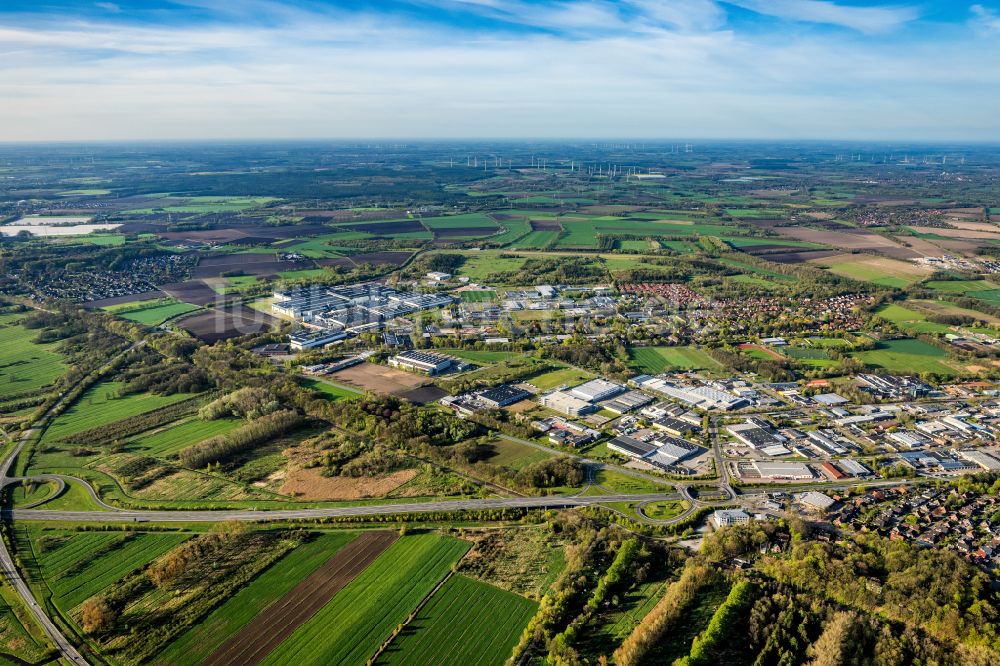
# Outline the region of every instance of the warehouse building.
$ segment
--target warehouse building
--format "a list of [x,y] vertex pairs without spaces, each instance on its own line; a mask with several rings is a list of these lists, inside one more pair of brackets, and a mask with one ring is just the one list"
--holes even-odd
[[593,403],[604,401],[625,392],[626,389],[620,385],[600,379],[594,379],[578,386],[570,390],[569,393],[578,399]]
[[562,391],[557,391],[541,396],[539,401],[541,405],[572,417],[583,415],[596,411],[596,407],[588,401],[582,400],[569,393]]
[[498,408],[507,406],[513,404],[530,397],[531,395],[528,391],[512,385],[502,385],[483,391],[478,394],[478,399],[491,408]]
[[347,338],[348,334],[345,331],[325,329],[315,330],[304,329],[289,334],[289,346],[292,351],[301,351],[321,347]]
[[451,368],[456,362],[456,358],[433,352],[414,350],[409,350],[390,358],[388,362],[390,366],[423,373],[433,376]]
[[779,480],[806,480],[813,479],[815,476],[809,466],[803,463],[789,462],[754,461],[752,464],[761,478]]

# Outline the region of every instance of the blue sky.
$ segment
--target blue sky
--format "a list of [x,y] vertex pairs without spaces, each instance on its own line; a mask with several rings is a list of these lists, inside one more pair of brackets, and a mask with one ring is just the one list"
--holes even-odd
[[583,138],[842,138],[872,140],[1000,140],[1000,2],[927,1],[893,3],[815,0],[391,0],[376,2],[317,0],[131,0],[84,2],[60,0],[1,0],[0,21],[0,141],[240,138]]

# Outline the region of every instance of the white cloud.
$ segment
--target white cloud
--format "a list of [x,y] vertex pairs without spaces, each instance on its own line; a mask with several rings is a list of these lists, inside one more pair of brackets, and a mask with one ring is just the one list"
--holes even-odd
[[[669,31],[644,13],[640,30],[574,35],[463,32],[371,15],[331,15],[324,11],[290,13],[284,20],[243,25],[136,27],[116,22],[62,21],[0,28],[0,98],[12,101],[0,106],[0,140],[298,137],[504,137],[549,136],[717,137],[1000,138],[1000,120],[989,111],[1000,104],[1000,53],[988,38],[906,45],[838,38],[744,35],[717,29],[710,11],[696,21]],[[577,26],[593,21],[580,13]]]
[[121,13],[121,7],[113,2],[96,2],[95,6],[106,11],[113,13]]
[[878,33],[885,32],[916,19],[921,15],[917,8],[905,6],[879,6],[863,7],[841,5],[823,0],[725,0],[729,3],[765,15],[796,21],[810,22],[840,26],[866,33]]
[[970,11],[973,17],[973,26],[981,30],[989,32],[1000,32],[1000,16],[996,12],[985,7],[979,4],[975,4],[970,7]]

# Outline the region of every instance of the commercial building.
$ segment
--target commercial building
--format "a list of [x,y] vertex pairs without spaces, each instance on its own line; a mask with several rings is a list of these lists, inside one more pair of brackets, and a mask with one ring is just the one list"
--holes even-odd
[[578,416],[593,412],[597,409],[592,403],[580,399],[569,393],[562,391],[557,391],[541,396],[539,401],[542,406],[546,407],[570,416]]
[[750,522],[750,516],[740,509],[720,509],[714,511],[710,519],[713,525],[717,528],[740,524],[746,524]]
[[754,461],[752,464],[761,478],[779,480],[804,480],[813,479],[815,476],[809,466],[803,463],[789,462]]
[[320,329],[316,330],[303,329],[289,334],[289,345],[291,350],[296,351],[301,351],[321,347],[325,345],[345,339],[349,336],[347,333],[341,330]]
[[835,502],[832,498],[822,493],[814,491],[808,491],[797,496],[798,501],[805,505],[818,510],[828,510]]
[[594,379],[571,389],[569,393],[579,399],[592,403],[600,402],[611,398],[625,392],[626,389],[621,385],[601,379]]
[[715,389],[708,386],[694,386],[667,381],[663,378],[645,375],[633,378],[632,382],[641,389],[651,391],[680,401],[692,407],[704,410],[711,410],[730,411],[747,407],[751,404],[747,399],[726,391]]
[[384,322],[419,311],[446,306],[456,302],[452,296],[445,294],[424,294],[398,291],[379,283],[367,283],[355,285],[330,287],[317,285],[286,291],[274,291],[271,309],[274,313],[326,328],[346,330],[352,332],[381,327]]
[[448,369],[457,362],[455,358],[438,353],[418,350],[409,350],[390,358],[388,362],[391,366],[424,373],[430,375],[436,375]]
[[983,451],[973,450],[965,450],[958,453],[966,460],[973,463],[990,472],[1000,471],[1000,460]]
[[448,273],[443,272],[433,271],[434,272],[429,272],[425,275],[430,279],[436,281],[445,281],[451,279],[452,275]]
[[513,404],[531,396],[530,392],[512,385],[501,385],[499,386],[485,390],[478,394],[478,399],[490,407],[498,408]]
[[654,401],[653,398],[639,391],[628,391],[603,404],[602,407],[616,413],[621,414],[627,413],[645,406]]

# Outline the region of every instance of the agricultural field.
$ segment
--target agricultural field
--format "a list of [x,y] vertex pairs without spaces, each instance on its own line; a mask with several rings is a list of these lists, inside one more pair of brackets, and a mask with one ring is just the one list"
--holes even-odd
[[[267,666],[294,663],[304,666],[339,663],[363,663],[375,654],[379,647],[446,575],[451,567],[463,556],[470,546],[467,542],[431,534],[421,534],[400,538],[271,653],[263,662]],[[336,632],[329,631],[331,626],[338,627]]]
[[242,588],[214,610],[198,624],[179,636],[152,663],[163,666],[187,662],[200,663],[214,653],[225,642],[253,621],[270,606],[292,591],[294,587],[311,575],[357,535],[350,532],[336,532],[316,535],[291,551]]
[[37,344],[33,342],[39,332],[25,328],[17,323],[25,316],[21,314],[0,316],[0,400],[6,400],[20,395],[36,393],[54,383],[67,369],[62,355],[57,351],[60,343]]
[[559,236],[559,231],[532,231],[518,240],[510,244],[510,247],[517,249],[527,249],[534,250],[543,249],[551,246]]
[[693,347],[636,347],[629,350],[631,364],[639,371],[649,374],[657,374],[670,371],[713,370],[721,370],[720,364],[703,351]]
[[494,665],[502,666],[510,656],[513,647],[527,623],[537,610],[537,603],[528,599],[458,574],[451,577],[377,659],[375,664],[394,664],[418,666],[437,663]]
[[927,315],[919,311],[902,306],[892,302],[881,307],[875,312],[882,318],[893,323],[902,330],[915,334],[925,333],[938,334],[944,334],[952,332],[952,327],[927,320]]
[[187,536],[178,534],[102,532],[88,533],[50,531],[43,528],[30,528],[28,535],[40,577],[51,592],[51,602],[64,613],[68,613],[92,596],[100,592],[125,576],[143,566],[185,540]]
[[72,405],[64,412],[54,419],[43,435],[42,442],[54,443],[70,435],[168,405],[190,397],[190,394],[175,394],[167,396],[159,396],[151,394],[118,395],[122,385],[117,382],[106,381],[97,384],[90,388]]
[[960,373],[947,362],[947,354],[942,349],[916,339],[903,339],[879,342],[874,350],[853,353],[853,357],[869,366],[882,368],[889,371],[904,374],[934,373],[945,376],[953,376]]
[[120,317],[148,326],[155,326],[163,323],[163,322],[194,311],[201,308],[196,305],[174,301],[145,307],[116,312]]
[[905,288],[919,281],[931,272],[929,268],[904,261],[867,255],[842,255],[816,260],[819,264],[825,266],[831,273],[863,282],[868,282],[881,286],[897,288]]

